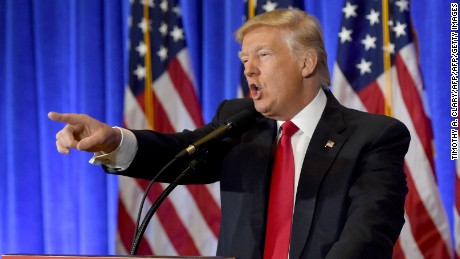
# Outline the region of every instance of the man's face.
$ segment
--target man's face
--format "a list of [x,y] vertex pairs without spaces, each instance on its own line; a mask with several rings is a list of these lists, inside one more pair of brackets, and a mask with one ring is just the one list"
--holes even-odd
[[294,58],[287,41],[289,36],[288,32],[282,29],[268,26],[254,28],[245,35],[242,42],[242,49],[240,56],[245,68],[244,72],[255,104],[256,109],[266,117],[278,120],[286,120],[290,119],[309,103],[311,93],[306,86],[302,75],[303,63],[304,58]]

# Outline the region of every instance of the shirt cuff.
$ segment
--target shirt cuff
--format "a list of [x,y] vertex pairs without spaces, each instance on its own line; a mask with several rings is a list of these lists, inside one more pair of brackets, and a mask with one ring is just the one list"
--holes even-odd
[[115,150],[109,153],[101,152],[96,152],[89,162],[90,164],[99,165],[105,165],[108,171],[115,173],[121,171],[126,170],[132,162],[137,152],[138,147],[137,140],[134,134],[130,131],[126,129],[118,127],[113,127],[121,130],[122,138],[120,144]]

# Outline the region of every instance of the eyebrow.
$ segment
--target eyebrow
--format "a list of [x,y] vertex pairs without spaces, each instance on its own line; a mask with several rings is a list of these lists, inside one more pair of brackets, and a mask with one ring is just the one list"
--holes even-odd
[[[273,48],[268,45],[258,45],[256,46],[251,50],[249,52],[257,52],[262,49],[265,48],[267,48],[273,50]],[[246,56],[248,55],[248,52],[242,51],[239,51],[238,54],[239,58],[243,58],[241,57]]]

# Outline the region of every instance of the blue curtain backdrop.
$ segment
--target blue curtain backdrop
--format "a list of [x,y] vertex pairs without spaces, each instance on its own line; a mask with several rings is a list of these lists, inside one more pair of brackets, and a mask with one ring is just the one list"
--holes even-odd
[[[0,253],[77,254],[114,254],[116,226],[117,177],[104,174],[99,167],[89,165],[90,154],[74,151],[68,156],[59,155],[55,149],[55,133],[63,126],[47,119],[47,111],[86,113],[112,125],[122,125],[123,96],[126,79],[128,0],[0,0],[0,106],[0,223]],[[210,120],[218,103],[223,99],[235,97],[239,78],[238,45],[233,38],[233,33],[242,22],[243,0],[182,0],[182,10],[187,38],[205,119]],[[437,175],[442,196],[449,216],[452,221],[454,163],[450,159],[450,5],[454,1],[419,0],[412,2],[412,14],[419,40],[421,67],[427,90],[427,97],[434,127]],[[315,1],[305,1],[306,10],[318,17],[323,27],[331,72],[335,57],[343,0]]]

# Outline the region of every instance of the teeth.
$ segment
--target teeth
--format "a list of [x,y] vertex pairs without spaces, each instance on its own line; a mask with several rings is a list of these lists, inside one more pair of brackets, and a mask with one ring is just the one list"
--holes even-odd
[[259,92],[260,90],[260,89],[257,85],[253,84],[250,85],[250,86],[252,90],[252,91]]

